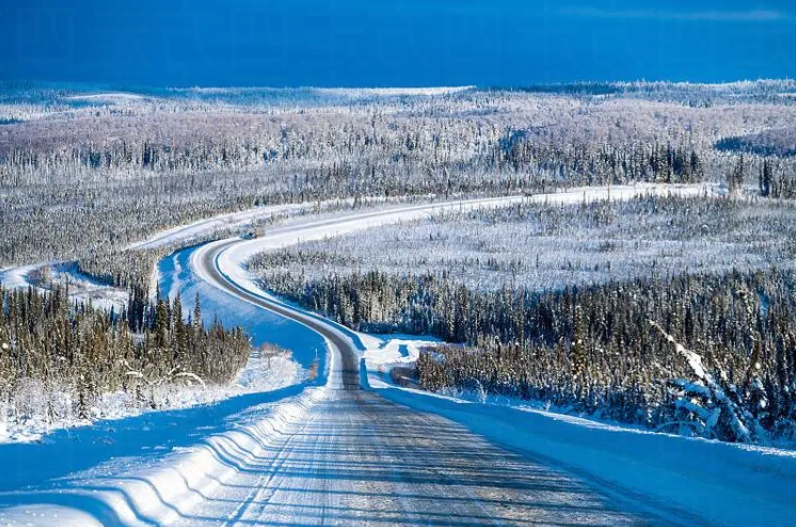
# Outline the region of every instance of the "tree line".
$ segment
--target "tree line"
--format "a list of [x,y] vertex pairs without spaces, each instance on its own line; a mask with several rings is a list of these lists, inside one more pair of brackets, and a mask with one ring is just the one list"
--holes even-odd
[[[691,432],[727,440],[762,440],[771,436],[793,436],[796,432],[796,273],[774,269],[764,272],[658,277],[550,292],[504,287],[496,291],[476,291],[456,283],[447,272],[397,276],[374,271],[343,276],[335,275],[305,281],[299,272],[268,276],[266,287],[357,330],[385,332],[396,331],[436,336],[448,342],[465,344],[423,352],[415,367],[418,384],[427,389],[479,389],[490,393],[543,401],[625,422],[657,428],[672,423],[687,423]],[[710,411],[724,404],[709,389],[665,335],[701,356],[707,370],[713,373],[731,410],[719,411],[713,423]],[[748,432],[733,425],[735,415]],[[700,403],[693,400],[708,397]]]
[[[156,408],[163,403],[159,389],[184,384],[225,384],[231,382],[249,358],[249,340],[240,328],[224,329],[217,321],[204,325],[198,295],[188,317],[180,297],[172,301],[159,296],[155,302],[146,304],[138,314],[128,307],[119,312],[96,309],[89,304],[70,302],[68,286],[53,284],[49,292],[39,292],[33,288],[11,290],[0,288],[0,408],[3,412],[0,419],[14,421],[42,417],[49,423],[70,419],[92,419],[103,409],[97,402],[102,396],[116,392],[131,393],[137,406]],[[35,397],[23,396],[31,391],[35,386]]]
[[549,144],[535,140],[534,136],[515,130],[500,142],[500,150],[497,157],[499,165],[509,167],[515,171],[534,170],[549,174],[549,182],[554,185],[563,181],[575,186],[615,184],[625,184],[637,182],[676,183],[691,183],[700,182],[704,179],[705,171],[701,157],[694,147],[684,144],[679,145],[650,143],[641,143],[617,146],[608,143],[598,144]]

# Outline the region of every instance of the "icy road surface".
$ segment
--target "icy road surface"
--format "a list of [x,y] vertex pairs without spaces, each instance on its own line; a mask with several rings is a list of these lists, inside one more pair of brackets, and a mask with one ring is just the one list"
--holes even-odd
[[395,405],[367,391],[333,390],[328,399],[318,403],[301,422],[291,423],[287,433],[240,469],[238,474],[177,523],[184,526],[251,525],[293,526],[328,525],[374,526],[399,525],[471,526],[490,525],[648,525],[638,517],[621,512],[620,506],[575,479],[496,447],[449,420]]
[[326,321],[240,286],[218,267],[225,253],[246,242],[226,241],[209,244],[195,254],[195,262],[209,282],[235,296],[303,324],[326,337],[332,353],[327,395],[315,403],[300,420],[290,422],[281,435],[252,457],[189,514],[182,517],[175,525],[429,525],[452,526],[503,525],[660,525],[681,515],[671,511],[650,511],[649,507],[605,492],[583,480],[492,444],[454,421],[387,401],[373,392],[360,389],[359,357],[356,346],[347,334]]

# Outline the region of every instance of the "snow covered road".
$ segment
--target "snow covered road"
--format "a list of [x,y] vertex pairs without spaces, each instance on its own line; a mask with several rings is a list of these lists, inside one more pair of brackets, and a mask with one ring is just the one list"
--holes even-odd
[[503,450],[470,433],[466,428],[444,418],[395,405],[367,391],[337,390],[315,405],[303,420],[294,423],[260,455],[238,469],[238,473],[175,524],[187,526],[248,525],[302,526],[319,525],[381,526],[396,525],[475,526],[488,525],[643,525],[650,524],[637,516],[621,512],[619,505],[572,477]]
[[624,500],[619,501],[590,486],[586,481],[499,447],[470,432],[466,427],[442,417],[388,401],[371,391],[359,389],[358,351],[349,336],[338,328],[314,316],[249,291],[228,280],[218,268],[219,257],[238,243],[228,241],[208,245],[194,260],[213,284],[251,303],[305,324],[326,337],[332,351],[327,389],[299,420],[289,422],[281,434],[262,446],[259,453],[237,467],[235,474],[178,519],[175,525],[283,525],[287,526],[332,525],[633,525],[666,524],[661,518],[645,517]]
[[[697,524],[700,520],[665,508],[659,510],[615,493],[604,492],[586,480],[491,443],[462,425],[438,415],[388,401],[371,390],[359,390],[359,348],[354,335],[321,318],[285,304],[258,290],[239,266],[247,254],[304,239],[361,228],[362,218],[350,218],[277,229],[262,239],[250,241],[222,241],[206,245],[194,254],[193,264],[206,281],[243,300],[306,325],[326,338],[332,351],[327,396],[312,406],[301,421],[291,423],[285,433],[249,463],[177,524],[182,525],[252,524],[263,525],[582,525]],[[390,221],[389,214],[365,215],[366,223]],[[427,205],[402,214],[429,214]]]
[[[111,463],[77,478],[67,477],[42,490],[0,492],[0,525],[238,525],[442,525],[695,525],[712,523],[642,494],[624,492],[621,486],[606,485],[586,472],[574,472],[530,451],[497,443],[471,423],[449,418],[426,401],[422,409],[409,398],[382,397],[388,390],[359,389],[364,377],[359,355],[363,348],[356,335],[319,317],[283,303],[259,290],[241,265],[254,252],[397,221],[410,220],[444,208],[499,205],[528,197],[403,207],[397,210],[351,214],[338,218],[274,228],[262,238],[248,241],[228,240],[208,244],[192,252],[191,262],[197,275],[221,291],[255,307],[294,321],[323,336],[331,352],[323,359],[321,386],[286,390],[284,402],[253,401],[251,407],[235,409],[241,420],[221,428],[208,413],[208,424],[217,426],[204,437],[194,433],[195,445],[181,444],[172,454],[153,461],[129,451]],[[532,197],[537,200],[568,202],[605,197],[605,190],[575,192]],[[618,198],[651,191],[647,188],[611,190],[612,196]],[[703,190],[689,186],[680,193],[697,193]],[[669,192],[670,188],[660,187],[653,192]]]

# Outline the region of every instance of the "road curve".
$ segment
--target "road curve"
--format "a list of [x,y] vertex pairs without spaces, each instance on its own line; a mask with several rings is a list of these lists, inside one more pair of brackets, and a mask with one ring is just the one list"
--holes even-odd
[[239,243],[233,240],[210,244],[196,262],[209,282],[232,295],[309,327],[330,341],[335,366],[330,373],[329,385],[344,389],[328,390],[328,396],[316,403],[300,421],[289,423],[284,433],[238,470],[234,478],[220,486],[176,525],[271,525],[294,526],[325,525],[425,525],[450,526],[513,525],[661,525],[665,522],[644,517],[625,502],[620,502],[579,478],[490,443],[463,426],[434,414],[420,412],[388,401],[369,390],[359,390],[358,354],[350,342],[323,320],[254,294],[228,279],[217,267],[219,255]]
[[218,255],[241,240],[231,240],[223,243],[214,245],[212,249],[202,253],[200,264],[206,274],[215,286],[235,296],[262,308],[304,325],[321,335],[329,341],[331,350],[340,360],[340,367],[329,374],[338,376],[337,383],[347,390],[356,390],[360,389],[359,372],[359,361],[356,351],[352,348],[351,343],[343,339],[339,333],[330,329],[328,324],[284,305],[254,294],[231,281],[222,274],[216,264]]

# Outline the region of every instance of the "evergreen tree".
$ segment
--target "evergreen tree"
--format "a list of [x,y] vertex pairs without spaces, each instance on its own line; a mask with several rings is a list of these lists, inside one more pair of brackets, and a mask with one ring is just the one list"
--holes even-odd
[[728,189],[731,193],[735,193],[741,190],[745,179],[745,164],[744,155],[741,154],[728,179]]
[[202,320],[201,303],[198,291],[195,296],[194,305],[193,315],[192,320],[194,327],[197,331],[201,331],[202,327]]
[[156,306],[155,319],[155,347],[161,350],[166,349],[168,342],[169,312],[166,302],[163,298],[158,297]]

